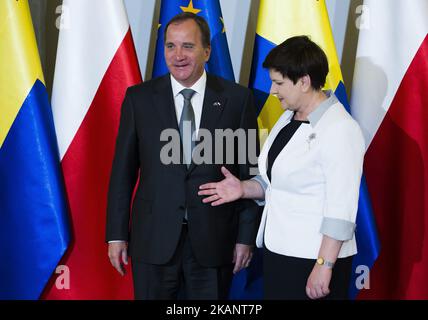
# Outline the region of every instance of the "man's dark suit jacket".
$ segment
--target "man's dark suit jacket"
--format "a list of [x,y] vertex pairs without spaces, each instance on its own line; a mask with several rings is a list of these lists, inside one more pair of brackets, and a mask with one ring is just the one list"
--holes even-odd
[[[258,206],[251,200],[243,200],[215,207],[202,203],[202,197],[197,195],[200,184],[222,180],[221,164],[191,164],[189,170],[185,164],[162,164],[160,157],[161,150],[168,142],[160,140],[161,133],[164,129],[173,128],[179,132],[170,78],[169,74],[128,89],[123,103],[120,124],[110,182],[107,215],[106,240],[125,240],[129,242],[129,254],[135,260],[151,264],[166,264],[174,254],[179,240],[186,207],[188,216],[188,234],[195,257],[202,266],[215,267],[232,263],[235,243],[254,245],[259,221]],[[257,124],[254,103],[250,90],[236,84],[208,74],[200,127],[208,129],[211,133],[214,141],[214,129],[257,129]],[[238,157],[237,144],[235,143],[235,164],[225,165],[233,174],[241,179],[250,178],[248,159],[246,164],[239,165],[237,161]],[[131,199],[138,176],[139,180],[138,186],[131,210]]]

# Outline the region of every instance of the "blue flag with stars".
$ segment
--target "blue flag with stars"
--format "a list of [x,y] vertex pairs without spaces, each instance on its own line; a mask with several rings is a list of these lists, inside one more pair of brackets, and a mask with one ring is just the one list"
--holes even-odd
[[186,12],[191,12],[206,19],[211,32],[211,55],[206,67],[207,72],[211,73],[229,80],[235,81],[233,70],[226,37],[225,28],[220,5],[219,0],[162,0],[161,4],[159,25],[154,66],[152,76],[154,78],[169,73],[164,58],[164,41],[163,37],[165,28],[169,20],[179,13]]

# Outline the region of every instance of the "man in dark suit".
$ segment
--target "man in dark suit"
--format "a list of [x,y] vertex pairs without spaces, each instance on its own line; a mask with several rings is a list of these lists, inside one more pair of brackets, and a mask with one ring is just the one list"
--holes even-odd
[[[188,299],[226,299],[233,275],[250,263],[259,220],[257,206],[250,200],[214,207],[203,203],[198,193],[199,186],[207,182],[222,180],[221,168],[223,164],[234,174],[245,180],[250,176],[250,162],[246,153],[244,161],[238,161],[238,144],[236,140],[232,143],[234,154],[232,163],[225,163],[227,148],[216,149],[214,143],[199,154],[205,159],[208,154],[212,160],[205,163],[194,163],[198,143],[194,137],[204,131],[210,133],[214,140],[216,129],[257,130],[256,116],[252,96],[249,90],[236,84],[205,73],[204,66],[210,55],[210,30],[204,19],[189,13],[182,13],[171,20],[165,28],[165,58],[170,74],[152,80],[128,89],[123,103],[109,190],[106,235],[106,239],[109,243],[109,259],[119,273],[124,274],[123,263],[127,264],[128,251],[132,259],[135,299],[176,299],[179,291],[183,291]],[[161,135],[168,129],[176,129],[181,163],[165,163],[165,146],[172,141],[162,141]],[[131,199],[138,177],[139,181],[130,216]]]

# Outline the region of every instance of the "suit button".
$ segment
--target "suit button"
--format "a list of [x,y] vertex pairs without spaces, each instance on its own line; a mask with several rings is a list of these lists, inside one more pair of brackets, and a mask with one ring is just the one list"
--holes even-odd
[[182,205],[180,206],[179,207],[180,210],[185,210],[185,206]]

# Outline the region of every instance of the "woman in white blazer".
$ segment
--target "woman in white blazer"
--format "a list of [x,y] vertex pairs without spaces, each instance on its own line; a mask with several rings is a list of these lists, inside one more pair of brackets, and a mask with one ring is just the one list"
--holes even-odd
[[268,68],[272,82],[270,93],[278,97],[285,111],[272,129],[259,157],[258,163],[260,175],[250,180],[240,181],[224,168],[222,169],[225,179],[220,182],[202,185],[199,194],[207,197],[202,202],[220,205],[240,198],[255,199],[261,205],[265,205],[256,241],[257,247],[263,247],[265,299],[305,299],[309,298],[346,299],[352,270],[352,257],[357,251],[354,233],[365,145],[363,136],[359,127],[333,93],[322,91],[328,72],[327,57],[320,47],[305,36],[290,38],[272,50],[265,59],[263,67]]

